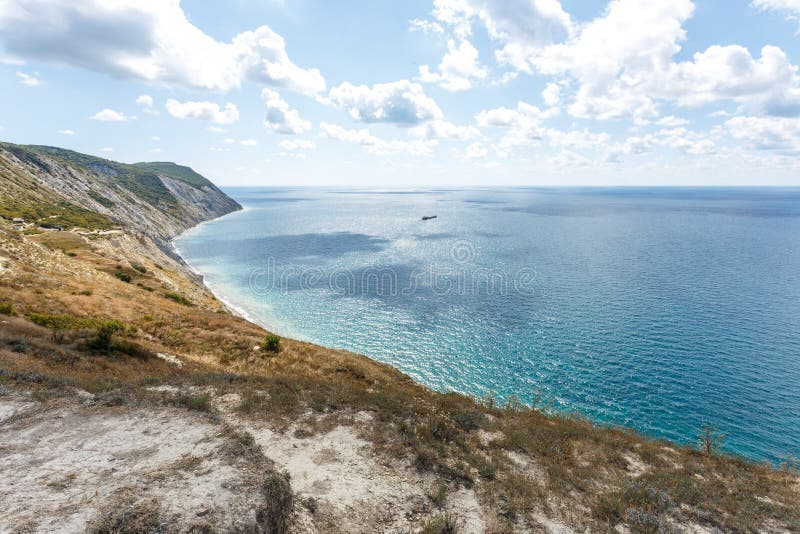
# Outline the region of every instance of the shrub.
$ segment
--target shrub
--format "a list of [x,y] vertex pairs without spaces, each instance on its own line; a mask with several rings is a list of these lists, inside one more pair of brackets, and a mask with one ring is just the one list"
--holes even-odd
[[190,410],[204,412],[210,412],[212,409],[210,395],[205,393],[201,394],[180,394],[176,400],[178,404]]
[[147,270],[145,266],[138,262],[131,262],[130,264],[132,268],[139,272],[143,274],[147,273]]
[[262,486],[262,492],[266,503],[256,511],[256,519],[260,527],[266,532],[274,534],[283,534],[288,532],[289,525],[293,507],[293,497],[290,485],[286,477],[277,473],[271,473],[266,477]]
[[106,321],[98,326],[94,337],[89,342],[89,347],[93,349],[102,351],[109,353],[112,347],[112,338],[114,334],[124,330],[125,328],[124,324],[118,321]]
[[27,346],[25,338],[19,338],[11,343],[12,349],[14,352],[23,353],[27,350]]
[[93,534],[141,533],[155,534],[169,532],[166,523],[162,520],[160,506],[156,501],[142,502],[134,502],[128,500],[124,502],[112,502],[104,507],[87,531]]
[[310,496],[302,499],[301,503],[312,515],[316,513],[318,508],[318,503],[315,497]]
[[446,501],[447,493],[447,488],[445,484],[439,484],[435,492],[430,495],[432,502],[439,508],[443,507]]
[[267,352],[277,353],[280,349],[280,337],[275,334],[269,334],[264,338],[263,350]]
[[704,424],[698,431],[699,448],[709,457],[716,454],[724,439],[724,434],[720,433],[718,428],[708,424]]
[[25,315],[29,320],[38,325],[53,330],[76,330],[86,328],[96,328],[98,325],[98,321],[91,318],[86,318],[63,314],[49,314],[32,312]]
[[180,304],[186,306],[193,306],[192,302],[183,296],[175,292],[164,292],[163,296]]
[[462,430],[470,431],[479,429],[481,424],[486,417],[480,412],[476,410],[466,409],[462,410],[459,410],[452,414],[452,419]]
[[10,303],[4,302],[0,302],[0,314],[11,316],[15,316],[17,314],[16,313],[12,304]]
[[122,272],[115,272],[114,275],[120,280],[126,283],[130,283],[131,281],[131,277],[129,274]]
[[155,353],[151,350],[143,346],[133,342],[122,340],[115,340],[111,342],[110,350],[114,352],[118,352],[132,357],[144,360],[155,358]]
[[443,514],[429,519],[422,526],[421,534],[456,534],[459,530],[458,520],[452,515],[448,513]]
[[496,463],[490,459],[480,458],[478,462],[477,468],[480,476],[485,479],[489,480],[493,480],[496,476],[497,471],[498,467]]

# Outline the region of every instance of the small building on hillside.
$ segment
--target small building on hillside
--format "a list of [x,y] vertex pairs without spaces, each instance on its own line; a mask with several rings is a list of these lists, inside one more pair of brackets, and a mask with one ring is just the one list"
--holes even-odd
[[13,224],[24,224],[25,222],[24,218],[16,217],[12,219]]

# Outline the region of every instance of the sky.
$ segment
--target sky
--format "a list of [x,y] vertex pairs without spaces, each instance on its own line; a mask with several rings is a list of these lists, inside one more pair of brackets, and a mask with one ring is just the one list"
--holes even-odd
[[14,143],[55,145],[119,161],[172,161],[190,166],[221,185],[485,186],[490,185],[800,185],[800,0],[414,0],[394,1],[314,0],[80,0],[0,0],[0,139]]

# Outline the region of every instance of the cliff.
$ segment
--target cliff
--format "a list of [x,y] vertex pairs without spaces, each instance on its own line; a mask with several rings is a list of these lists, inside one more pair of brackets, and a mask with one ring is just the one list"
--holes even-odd
[[165,162],[124,164],[59,148],[43,146],[28,146],[0,143],[0,216],[19,216],[31,223],[46,222],[68,228],[81,227],[87,230],[107,230],[118,225],[152,239],[164,252],[170,253],[169,240],[192,226],[242,208],[209,181],[188,167]]
[[[780,468],[718,454],[718,436],[709,430],[703,449],[648,439],[626,429],[601,427],[578,417],[552,413],[544,406],[527,406],[428,390],[393,368],[354,354],[288,339],[266,343],[267,331],[229,313],[169,252],[168,239],[196,223],[240,207],[192,169],[168,163],[123,164],[55,148],[1,144],[0,149],[0,505],[0,532],[413,532],[417,533],[618,532],[800,532],[800,463],[789,458]],[[23,230],[14,229],[14,217],[24,217],[30,225]]]

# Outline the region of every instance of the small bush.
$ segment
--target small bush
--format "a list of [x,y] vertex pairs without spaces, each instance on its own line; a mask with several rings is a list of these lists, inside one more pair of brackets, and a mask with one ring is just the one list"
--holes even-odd
[[25,338],[19,338],[11,343],[12,351],[19,353],[24,353],[27,349],[27,344]]
[[193,306],[194,304],[189,300],[183,296],[175,292],[164,292],[163,296],[180,304],[186,306]]
[[480,476],[487,480],[493,480],[496,476],[498,468],[497,464],[490,459],[481,458],[478,462],[477,468]]
[[439,508],[443,507],[446,501],[447,493],[447,488],[445,484],[439,484],[435,492],[430,495],[432,502]]
[[698,431],[699,448],[709,457],[714,456],[718,451],[724,439],[724,434],[720,433],[718,428],[708,424],[704,424]]
[[312,515],[316,513],[318,508],[318,503],[315,497],[310,496],[302,499],[301,503]]
[[131,262],[130,264],[132,268],[139,272],[143,274],[147,273],[147,269],[145,266],[138,262]]
[[190,410],[204,412],[208,413],[212,410],[211,399],[210,395],[203,393],[205,394],[182,394],[178,396],[176,400],[178,404]]
[[150,534],[164,533],[169,531],[165,523],[161,518],[161,510],[157,502],[137,502],[127,501],[111,503],[102,510],[93,524],[89,527],[88,532],[95,534],[145,533]]
[[281,338],[275,334],[269,334],[264,338],[263,350],[267,352],[275,353],[279,352],[280,348],[280,342]]
[[265,479],[261,489],[266,503],[257,510],[256,519],[260,527],[266,532],[274,534],[283,534],[288,532],[289,525],[293,507],[293,495],[287,477],[276,473],[271,473]]
[[467,431],[471,431],[479,429],[485,417],[482,413],[476,410],[465,409],[456,411],[452,416],[452,420],[462,429]]
[[89,347],[93,349],[110,353],[112,346],[112,341],[113,335],[125,329],[125,325],[118,321],[106,321],[98,326],[96,330],[95,335],[89,342]]
[[122,272],[115,272],[114,275],[120,280],[126,283],[130,283],[131,281],[131,277],[129,274]]
[[459,531],[459,527],[457,519],[452,515],[448,513],[441,514],[442,515],[428,519],[422,526],[421,534],[457,534]]
[[4,302],[0,302],[0,314],[11,316],[15,316],[17,314],[16,313],[12,304],[10,303]]
[[113,340],[109,349],[113,352],[117,352],[136,358],[143,360],[151,359],[156,357],[155,352],[143,346],[133,342],[122,340]]
[[25,315],[30,321],[40,326],[54,330],[77,330],[87,328],[96,328],[99,322],[95,319],[63,314],[49,314],[32,312]]

